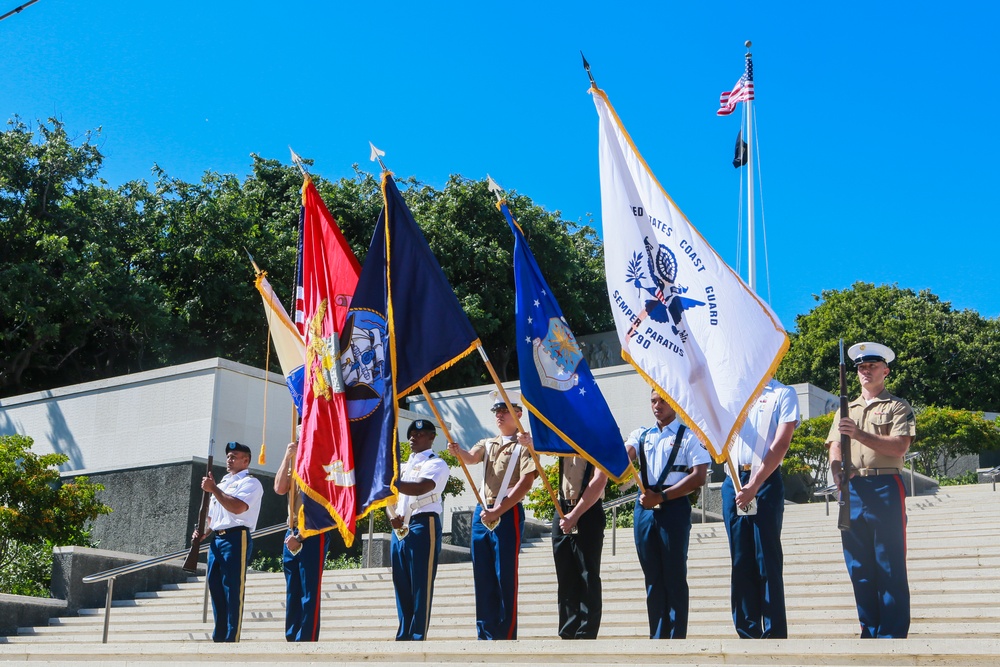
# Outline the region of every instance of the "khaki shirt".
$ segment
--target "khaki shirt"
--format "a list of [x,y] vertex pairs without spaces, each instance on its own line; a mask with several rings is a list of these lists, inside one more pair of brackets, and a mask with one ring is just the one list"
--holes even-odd
[[[866,432],[883,436],[915,436],[915,416],[909,404],[904,400],[890,394],[884,390],[869,404],[860,396],[849,404],[849,416]],[[903,457],[892,457],[878,452],[852,439],[851,444],[851,462],[854,468],[896,468],[901,470],[904,464]],[[839,423],[841,416],[838,408],[826,442],[840,442]]]
[[[509,438],[497,437],[480,440],[470,450],[470,454],[477,455],[479,451],[485,449],[486,453],[484,457],[484,500],[489,506],[493,505],[498,494],[509,464],[516,441],[516,437]],[[522,447],[519,457],[518,466],[512,473],[508,489],[513,488],[522,477],[536,471],[535,465],[529,452],[526,448]]]
[[[579,456],[570,456],[566,457],[562,457],[563,467],[563,478],[561,484],[561,490],[563,499],[569,501],[575,501],[580,499],[585,488],[585,482],[584,478],[588,465],[587,460]],[[592,478],[596,468],[592,468]],[[601,499],[605,498],[602,490]]]

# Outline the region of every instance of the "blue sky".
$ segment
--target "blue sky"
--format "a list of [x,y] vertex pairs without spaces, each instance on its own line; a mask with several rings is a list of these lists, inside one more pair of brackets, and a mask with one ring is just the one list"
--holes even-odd
[[[730,163],[739,120],[714,116],[720,91],[730,88],[742,71],[745,39],[752,39],[770,287],[760,254],[759,288],[789,330],[823,289],[842,289],[859,280],[930,290],[959,308],[972,308],[989,317],[1000,316],[997,145],[999,93],[995,80],[997,4],[985,2],[789,2],[477,3],[189,2],[157,3],[116,0],[43,0],[0,23],[0,113],[28,120],[57,116],[73,134],[100,127],[105,179],[114,184],[149,177],[154,162],[179,179],[197,180],[205,169],[246,175],[252,153],[288,161],[288,145],[315,162],[314,171],[330,179],[351,175],[353,162],[368,170],[368,140],[384,149],[390,169],[441,188],[450,173],[478,179],[487,175],[571,220],[600,224],[596,115],[578,53],[582,50],[644,157],[673,199],[729,264],[736,266],[739,174]],[[1,14],[22,0],[0,0]]]

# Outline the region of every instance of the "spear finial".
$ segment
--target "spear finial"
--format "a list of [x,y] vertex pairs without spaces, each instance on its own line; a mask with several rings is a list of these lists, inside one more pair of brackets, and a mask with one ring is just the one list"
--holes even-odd
[[385,155],[385,152],[379,149],[370,141],[369,144],[371,149],[370,158],[371,161],[377,161],[384,172],[385,171],[389,171],[380,157]]

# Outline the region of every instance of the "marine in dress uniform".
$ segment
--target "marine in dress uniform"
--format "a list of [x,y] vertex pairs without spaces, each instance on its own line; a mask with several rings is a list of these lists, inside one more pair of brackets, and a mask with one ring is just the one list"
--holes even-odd
[[[286,581],[285,634],[286,640],[290,642],[318,641],[321,621],[322,578],[331,541],[329,532],[324,532],[306,537],[300,534],[296,525],[297,516],[289,516],[289,527],[285,535],[282,558],[282,563]],[[295,464],[296,442],[288,445],[282,462],[275,476],[274,491],[281,496],[290,492],[297,495],[301,492],[292,487],[292,473]],[[293,513],[298,504],[290,503],[289,512]]]
[[449,476],[449,466],[431,450],[437,432],[432,422],[421,419],[415,421],[408,427],[407,434],[411,448],[411,454],[396,486],[400,493],[391,525],[394,529],[391,540],[391,561],[399,624],[396,641],[420,641],[426,638],[430,620],[434,583],[441,547],[441,515],[443,511],[442,495]]
[[[781,463],[787,451],[799,417],[798,399],[792,389],[772,379],[749,410],[746,421],[730,453],[739,476],[742,489],[738,495],[730,479],[722,487],[723,511],[732,560],[731,589],[731,605],[734,624],[738,635],[743,638],[787,638],[787,624],[783,583],[783,555],[781,543],[784,497]],[[737,508],[750,506],[756,509],[751,513],[742,513]]]
[[[468,465],[484,462],[484,481],[481,495],[487,507],[477,506],[473,516],[471,549],[476,599],[477,635],[480,640],[512,640],[517,638],[517,581],[518,563],[524,519],[522,500],[538,474],[528,448],[517,441],[517,423],[500,396],[495,396],[492,408],[500,436],[479,441],[467,452],[456,443],[449,443],[449,451]],[[518,418],[522,413],[518,395],[508,393]]]
[[856,365],[863,394],[849,404],[849,416],[841,416],[839,409],[827,437],[833,480],[839,485],[843,474],[840,455],[840,437],[842,433],[851,437],[851,459],[854,469],[850,471],[851,530],[841,532],[845,560],[854,590],[862,638],[906,638],[910,622],[910,597],[906,572],[905,511],[905,490],[901,476],[905,454],[915,435],[915,416],[909,404],[885,390],[885,381],[896,354],[885,345],[867,342],[850,346],[848,353]]
[[606,521],[605,513],[601,505],[607,480],[606,474],[581,456],[559,457],[560,480],[559,493],[560,501],[565,517],[561,519],[556,512],[552,526],[552,543],[558,588],[559,636],[564,639],[597,639],[602,615],[602,591],[600,571]]
[[[251,532],[256,528],[263,491],[260,481],[248,474],[251,452],[250,448],[238,442],[231,442],[226,445],[226,458],[227,474],[216,484],[211,474],[203,478],[201,488],[212,495],[208,511],[208,528],[212,531],[207,570],[208,585],[213,607],[215,622],[213,637],[214,642],[239,642],[241,628],[246,569],[250,561],[252,550]],[[192,538],[200,541],[201,534],[196,530]]]
[[688,495],[703,485],[711,458],[706,449],[685,426],[677,422],[675,410],[653,390],[650,403],[657,424],[653,427],[636,429],[627,438],[625,445],[632,460],[639,459],[642,482],[646,490],[635,504],[634,523],[635,542],[646,585],[646,598],[650,638],[686,638],[689,602],[689,593],[686,577],[686,565],[691,524],[691,505]]

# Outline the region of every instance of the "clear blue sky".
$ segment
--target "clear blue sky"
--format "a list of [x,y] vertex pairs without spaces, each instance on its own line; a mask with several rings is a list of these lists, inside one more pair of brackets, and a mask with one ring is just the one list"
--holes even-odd
[[[581,48],[653,172],[685,213],[726,260],[735,267],[739,181],[730,163],[739,120],[714,116],[720,91],[730,88],[742,71],[745,39],[754,40],[755,83],[770,269],[770,302],[787,328],[816,304],[812,295],[860,280],[931,290],[958,308],[974,308],[989,318],[1000,315],[997,146],[999,95],[996,80],[998,4],[990,2],[652,2],[646,3],[302,2],[139,2],[119,0],[43,0],[0,24],[0,113],[29,120],[57,116],[73,134],[102,126],[103,177],[114,185],[149,176],[154,162],[176,177],[195,181],[206,169],[246,176],[252,152],[288,162],[288,145],[315,162],[314,171],[330,179],[351,175],[353,162],[369,170],[368,140],[385,149],[390,169],[441,188],[450,173],[481,179],[485,174],[571,220],[600,222],[596,115],[580,60]],[[762,256],[759,291],[768,297]],[[22,0],[0,0],[1,14]]]

